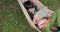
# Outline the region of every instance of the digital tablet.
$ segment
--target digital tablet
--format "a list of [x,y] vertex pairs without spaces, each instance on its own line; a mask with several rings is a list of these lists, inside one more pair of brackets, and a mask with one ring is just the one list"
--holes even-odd
[[36,21],[41,20],[39,19],[45,17],[49,14],[53,14],[55,12],[48,10],[48,14],[46,11],[46,8],[42,8],[44,9],[40,9],[40,10],[36,12],[37,16]]

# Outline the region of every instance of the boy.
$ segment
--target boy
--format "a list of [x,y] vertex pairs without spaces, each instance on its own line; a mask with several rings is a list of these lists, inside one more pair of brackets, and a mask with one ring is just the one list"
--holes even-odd
[[[42,28],[44,25],[41,25],[41,24],[47,24],[49,20],[49,17],[44,17],[44,16],[47,16],[46,12],[44,10],[43,11],[40,11],[38,12],[36,11],[37,9],[35,10],[35,7],[34,4],[31,2],[30,1],[27,1],[24,3],[24,5],[27,10],[28,13],[34,23],[38,28]],[[41,16],[41,18],[39,17],[39,14]],[[44,12],[46,15],[43,15]],[[39,12],[43,12],[43,13],[39,13]],[[42,14],[42,16],[40,14]],[[37,13],[36,12],[37,12]],[[49,15],[48,15],[49,16]],[[41,20],[40,20],[41,19]],[[46,21],[47,21],[47,22]],[[39,22],[39,23],[38,23]],[[40,23],[41,22],[41,23]]]
[[29,15],[32,20],[33,20],[34,12],[34,4],[32,2],[28,1],[27,0],[24,4],[25,8],[26,8]]

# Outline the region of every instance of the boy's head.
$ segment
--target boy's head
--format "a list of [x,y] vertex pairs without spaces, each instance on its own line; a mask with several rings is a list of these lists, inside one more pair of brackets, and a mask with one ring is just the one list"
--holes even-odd
[[27,0],[24,4],[25,8],[30,12],[33,12],[34,10],[34,4],[32,2],[28,1]]

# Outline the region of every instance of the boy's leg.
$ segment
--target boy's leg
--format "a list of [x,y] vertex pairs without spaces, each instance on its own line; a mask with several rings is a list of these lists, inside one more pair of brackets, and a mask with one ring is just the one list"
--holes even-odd
[[51,21],[43,28],[41,29],[47,32],[51,32],[50,29],[50,27],[54,24],[56,17],[56,13],[51,16]]

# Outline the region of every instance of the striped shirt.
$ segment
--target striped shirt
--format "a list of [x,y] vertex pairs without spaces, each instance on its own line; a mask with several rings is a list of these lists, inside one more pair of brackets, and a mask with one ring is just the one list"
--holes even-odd
[[50,22],[50,19],[40,19],[37,23],[37,24],[40,29],[45,26]]

